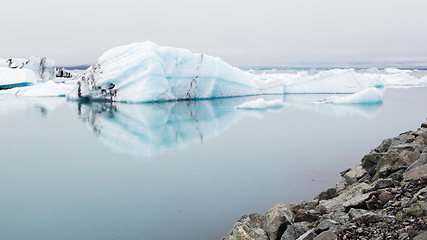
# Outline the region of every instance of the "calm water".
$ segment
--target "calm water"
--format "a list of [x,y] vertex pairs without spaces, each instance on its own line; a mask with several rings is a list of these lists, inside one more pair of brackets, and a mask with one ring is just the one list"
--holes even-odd
[[206,101],[188,101],[150,104],[81,104],[54,98],[26,98],[0,97],[1,150],[0,167],[0,239],[30,240],[115,239],[219,239],[228,232],[241,215],[256,212],[263,213],[279,202],[289,203],[313,198],[319,192],[334,185],[341,170],[355,166],[364,155],[386,138],[419,126],[427,117],[427,88],[407,89],[386,89],[383,105],[359,105],[343,106],[310,103],[327,96],[321,95],[285,95],[268,97],[281,99],[290,104],[279,110],[271,111],[246,111],[233,109],[236,105],[255,98],[237,98]]

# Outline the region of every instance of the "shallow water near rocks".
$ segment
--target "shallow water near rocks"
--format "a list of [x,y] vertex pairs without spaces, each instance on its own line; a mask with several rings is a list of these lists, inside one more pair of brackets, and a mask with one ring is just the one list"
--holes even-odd
[[296,95],[263,96],[267,99],[281,99],[287,104],[283,108],[264,111],[238,110],[233,107],[259,97],[253,97],[144,104],[113,104],[99,103],[83,104],[59,98],[28,98],[0,97],[1,150],[0,167],[0,239],[211,239],[221,239],[242,215],[255,212],[263,213],[279,202],[288,203],[312,199],[321,191],[333,186],[338,179],[340,171],[358,164],[361,158],[384,139],[417,127],[426,120],[427,87],[405,89],[385,89],[383,104],[357,105],[312,104],[328,95]]

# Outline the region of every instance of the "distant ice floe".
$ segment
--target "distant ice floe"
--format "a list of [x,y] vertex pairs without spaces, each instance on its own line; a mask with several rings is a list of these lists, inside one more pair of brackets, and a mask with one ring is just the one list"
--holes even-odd
[[379,104],[383,102],[383,94],[381,90],[374,88],[369,88],[350,95],[344,96],[334,96],[329,98],[324,101],[325,103],[344,104]]
[[264,98],[259,98],[259,99],[252,101],[246,102],[242,104],[235,106],[236,109],[257,110],[262,110],[272,108],[280,108],[284,106],[285,105],[282,101],[278,99],[266,101]]
[[30,97],[65,97],[74,87],[75,82],[67,83],[57,83],[51,80],[50,81],[29,86],[13,88],[1,91],[0,90],[0,95],[12,95]]

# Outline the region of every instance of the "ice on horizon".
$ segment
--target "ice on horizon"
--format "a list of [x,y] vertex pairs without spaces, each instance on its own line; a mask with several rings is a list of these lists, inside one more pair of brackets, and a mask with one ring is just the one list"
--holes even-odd
[[270,100],[266,100],[263,98],[259,98],[259,99],[243,103],[234,107],[237,109],[254,110],[262,110],[274,108],[280,108],[284,106],[285,105],[283,101],[278,99]]

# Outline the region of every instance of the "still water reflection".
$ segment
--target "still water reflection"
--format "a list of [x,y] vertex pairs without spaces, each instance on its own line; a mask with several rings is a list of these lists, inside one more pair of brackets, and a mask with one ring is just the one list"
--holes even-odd
[[339,171],[357,164],[362,156],[386,138],[416,127],[426,118],[425,105],[427,101],[426,87],[405,90],[387,89],[383,105],[352,105],[342,106],[312,103],[327,96],[317,95],[292,95],[270,96],[265,98],[281,98],[288,104],[281,109],[272,111],[250,111],[238,110],[233,107],[256,97],[143,104],[76,103],[60,99],[0,98],[1,153],[0,164],[0,239],[63,239],[220,239],[241,215],[254,212],[262,213],[279,202],[289,203],[313,198],[318,192],[334,185]]

